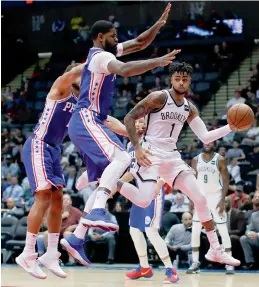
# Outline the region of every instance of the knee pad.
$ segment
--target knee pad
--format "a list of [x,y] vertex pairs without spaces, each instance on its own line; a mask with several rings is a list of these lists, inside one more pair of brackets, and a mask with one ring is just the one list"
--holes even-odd
[[231,242],[227,227],[227,225],[225,224],[217,224],[217,228],[221,237],[222,243],[224,247],[224,249],[231,248]]
[[203,225],[199,222],[193,222],[192,225],[192,231],[191,244],[193,248],[198,247],[200,247],[200,237],[202,226]]

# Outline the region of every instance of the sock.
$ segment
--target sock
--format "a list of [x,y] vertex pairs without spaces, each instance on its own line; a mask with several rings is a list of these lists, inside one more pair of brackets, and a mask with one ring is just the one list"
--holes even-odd
[[192,258],[193,262],[194,262],[198,263],[199,261],[199,251],[192,251]]
[[159,234],[158,229],[153,227],[149,227],[145,229],[146,234],[151,242],[160,258],[164,264],[166,268],[172,268],[173,265],[172,264],[168,250],[167,246],[165,242],[161,237]]
[[147,244],[144,235],[141,231],[136,228],[130,227],[130,234],[132,239],[137,253],[139,258],[140,264],[141,267],[145,268],[149,268],[149,265],[147,255]]
[[24,253],[29,254],[30,254],[30,255],[35,253],[35,247],[38,235],[36,234],[31,233],[27,231],[26,238],[26,242],[24,250]]
[[207,236],[210,243],[211,248],[214,249],[219,249],[221,248],[219,242],[217,234],[215,228],[214,230],[207,232],[206,233]]
[[48,233],[48,242],[47,253],[57,253],[58,251],[59,235],[61,234],[57,233]]
[[85,235],[88,229],[88,227],[85,227],[80,221],[76,228],[74,232],[73,233],[76,237],[81,239],[85,239]]
[[98,190],[96,196],[92,209],[103,208],[105,208],[105,206],[110,194],[103,190]]
[[92,209],[96,198],[97,193],[97,189],[99,188],[96,188],[91,194],[88,199],[85,205],[84,211],[85,213],[89,213],[91,209]]

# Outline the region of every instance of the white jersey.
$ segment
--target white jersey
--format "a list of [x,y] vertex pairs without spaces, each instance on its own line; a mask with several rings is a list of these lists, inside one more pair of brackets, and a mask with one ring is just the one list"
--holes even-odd
[[165,102],[161,109],[151,112],[147,117],[147,129],[143,140],[154,146],[166,151],[172,151],[176,149],[176,144],[178,140],[179,135],[182,129],[184,124],[188,117],[190,113],[190,107],[188,102],[184,97],[183,104],[178,105],[173,98],[168,90],[162,90],[166,93],[167,97]]
[[218,165],[219,157],[220,156],[218,153],[214,153],[213,158],[212,156],[211,160],[207,161],[203,158],[202,153],[197,156],[197,163],[196,167],[197,173],[197,177],[199,185],[206,194],[218,193],[221,192],[222,188],[222,178],[219,169],[219,163]]

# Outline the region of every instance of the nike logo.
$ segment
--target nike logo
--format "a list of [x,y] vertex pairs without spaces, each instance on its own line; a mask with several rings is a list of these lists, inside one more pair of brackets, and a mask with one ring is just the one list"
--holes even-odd
[[141,272],[142,277],[143,276],[146,275],[150,270],[143,272]]

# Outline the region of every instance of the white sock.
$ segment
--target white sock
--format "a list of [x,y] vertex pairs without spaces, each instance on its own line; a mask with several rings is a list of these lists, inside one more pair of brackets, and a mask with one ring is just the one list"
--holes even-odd
[[149,268],[149,265],[147,255],[147,244],[144,235],[141,231],[136,228],[130,227],[130,234],[132,239],[137,253],[139,258],[140,264],[141,267],[145,268]]
[[215,228],[214,230],[207,232],[206,233],[207,236],[210,243],[211,248],[214,249],[219,249],[221,248],[219,242],[217,234]]
[[110,194],[103,190],[98,190],[96,196],[92,209],[103,208],[105,208],[105,206]]
[[97,193],[97,189],[99,188],[96,188],[91,194],[88,199],[85,205],[84,211],[85,213],[89,213],[91,209],[92,209],[96,198]]
[[150,241],[154,247],[157,253],[164,264],[166,268],[172,268],[173,265],[172,264],[168,250],[167,246],[164,240],[160,236],[157,228],[150,227],[145,229],[147,235]]
[[26,236],[26,242],[24,250],[24,254],[25,253],[29,255],[34,254],[35,252],[35,247],[38,235],[36,234],[31,233],[27,231]]
[[85,173],[84,171],[78,179],[77,178],[76,185],[76,189],[79,191],[88,186],[89,184],[87,171],[85,171]]
[[88,227],[85,227],[80,221],[76,228],[74,232],[73,233],[77,238],[84,239],[85,237],[85,235],[88,229]]
[[192,258],[193,262],[194,262],[198,263],[199,261],[199,251],[192,251]]
[[56,253],[58,252],[58,248],[59,238],[60,234],[58,233],[48,233],[48,240],[47,253]]

